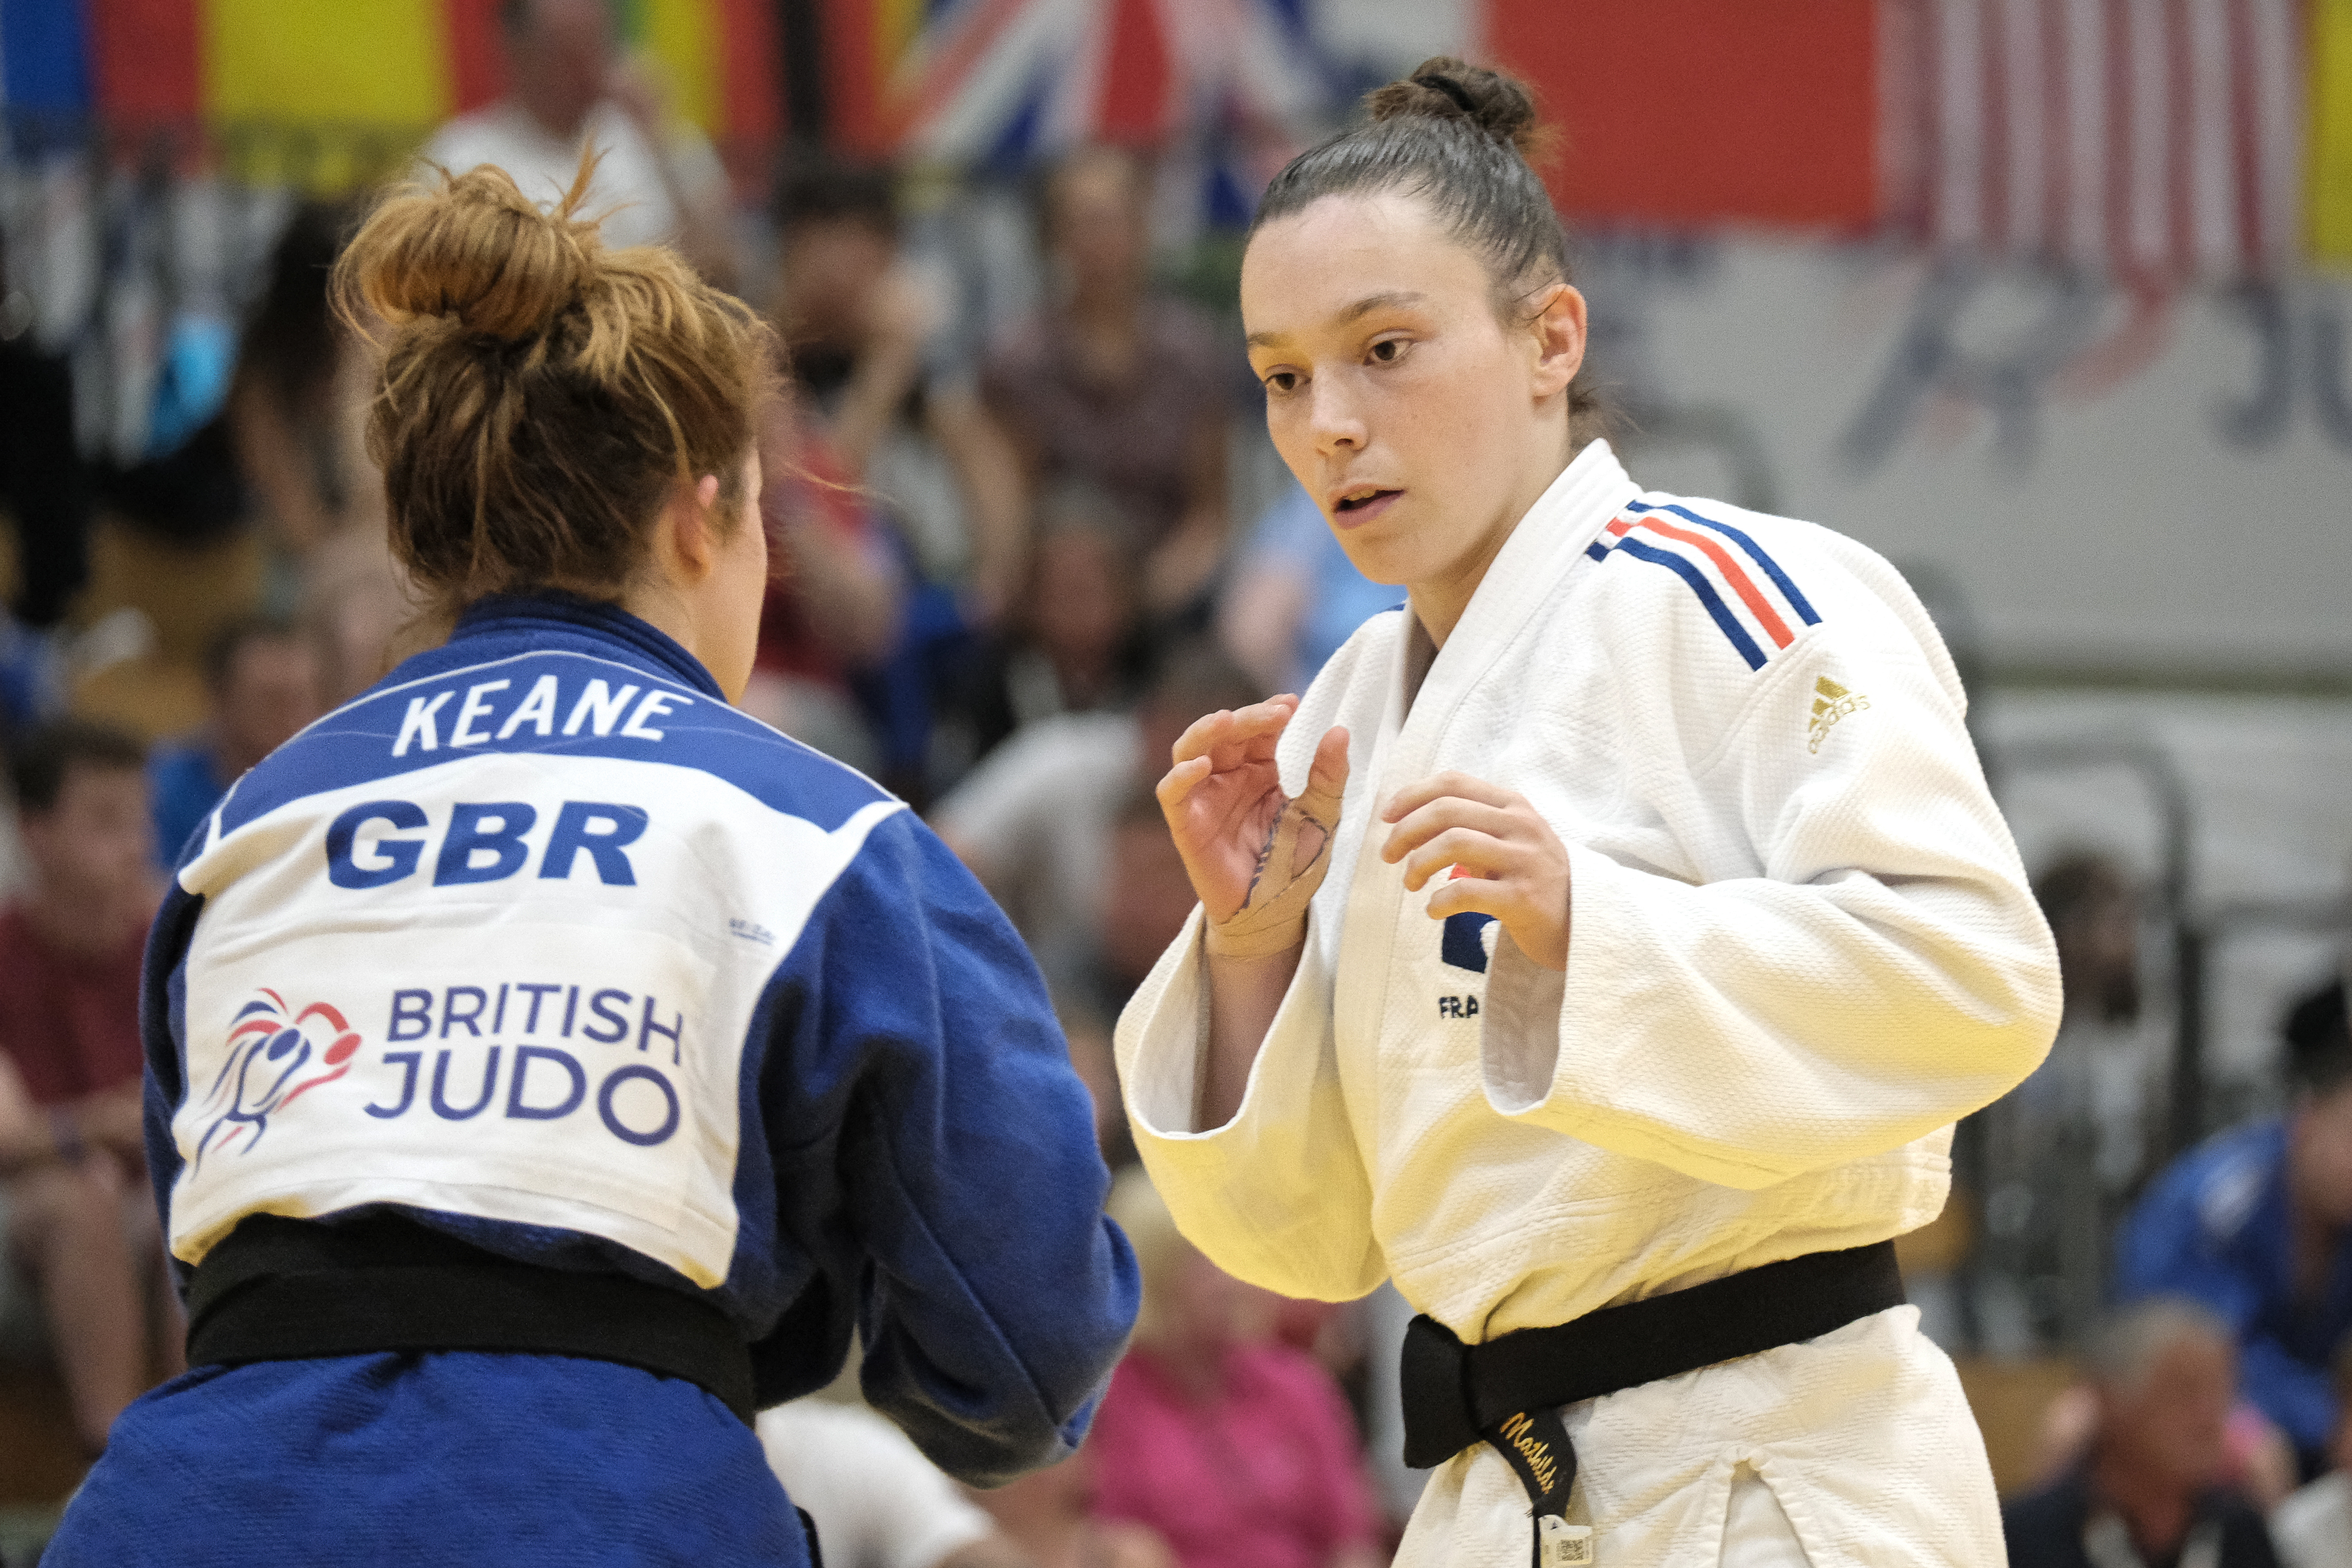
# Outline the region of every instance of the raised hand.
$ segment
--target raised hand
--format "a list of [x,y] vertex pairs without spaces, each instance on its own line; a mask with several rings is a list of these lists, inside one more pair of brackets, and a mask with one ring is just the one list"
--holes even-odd
[[1282,795],[1275,747],[1299,703],[1287,694],[1235,710],[1221,710],[1194,721],[1172,748],[1173,766],[1157,786],[1157,795],[1192,882],[1211,923],[1211,951],[1250,956],[1279,952],[1303,940],[1306,905],[1328,868],[1329,837],[1336,831],[1348,770],[1346,730],[1336,727],[1321,737],[1306,789],[1295,801]]
[[1380,852],[1385,863],[1403,863],[1407,889],[1418,892],[1433,877],[1452,867],[1452,878],[1429,899],[1427,912],[1433,921],[1470,910],[1494,915],[1527,957],[1549,969],[1565,970],[1570,933],[1570,870],[1566,849],[1549,824],[1524,796],[1451,770],[1400,789],[1381,812],[1381,820],[1395,825]]

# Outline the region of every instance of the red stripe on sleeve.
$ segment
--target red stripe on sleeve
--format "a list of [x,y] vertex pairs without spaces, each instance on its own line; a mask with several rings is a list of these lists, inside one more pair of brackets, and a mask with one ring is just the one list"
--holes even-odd
[[1698,547],[1717,567],[1732,588],[1762,625],[1778,647],[1788,647],[1794,638],[1790,631],[1744,570],[1727,552],[1706,535],[1668,524],[1654,515],[1643,518],[1641,525],[1667,538]]

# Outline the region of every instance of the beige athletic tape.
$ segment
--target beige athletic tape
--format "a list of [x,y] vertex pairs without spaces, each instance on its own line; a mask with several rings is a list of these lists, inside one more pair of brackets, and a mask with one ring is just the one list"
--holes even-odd
[[[1308,903],[1328,871],[1332,828],[1304,808],[1304,797],[1285,804],[1261,856],[1243,908],[1223,921],[1207,924],[1204,942],[1210,953],[1233,957],[1263,957],[1280,953],[1302,942]],[[1300,838],[1314,834],[1312,858],[1303,868],[1295,869]]]

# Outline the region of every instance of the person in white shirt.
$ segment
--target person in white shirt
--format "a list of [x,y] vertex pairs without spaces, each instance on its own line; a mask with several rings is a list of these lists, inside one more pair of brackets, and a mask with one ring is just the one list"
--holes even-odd
[[968,1500],[953,1481],[929,1461],[899,1428],[872,1409],[811,1395],[766,1410],[758,1415],[756,1432],[772,1467],[792,1498],[812,1517],[825,1568],[1030,1568],[1028,1557],[1002,1535],[988,1513]]
[[499,13],[510,79],[507,97],[443,125],[423,149],[423,158],[457,174],[486,163],[505,170],[525,194],[551,210],[572,186],[584,146],[592,143],[604,153],[583,211],[602,217],[602,234],[612,247],[667,242],[680,251],[706,279],[723,289],[733,286],[738,271],[729,230],[726,174],[709,141],[692,126],[671,118],[646,76],[617,58],[611,13],[604,0],[501,0]]
[[2270,1515],[2270,1530],[2280,1558],[2287,1568],[2352,1568],[2352,1338],[2340,1346],[2333,1366],[2338,1414],[2328,1449],[2333,1468],[2285,1499]]
[[1243,258],[1240,305],[1274,442],[1367,577],[1407,588],[1408,607],[1371,617],[1306,692],[1202,718],[1181,739],[1157,794],[1202,904],[1120,1018],[1118,1059],[1139,1152],[1186,1236],[1223,1270],[1286,1296],[1353,1299],[1391,1278],[1417,1311],[1400,1366],[1409,1462],[1435,1467],[1399,1550],[1404,1568],[1525,1563],[1613,1568],[1998,1564],[2003,1550],[1989,1463],[1954,1370],[1904,1302],[1891,1238],[1931,1221],[1948,1196],[1951,1123],[2014,1087],[2048,1051],[2061,1002],[2054,947],[1966,731],[1958,676],[1919,599],[1872,551],[1814,525],[1640,489],[1610,452],[1579,374],[1587,324],[1559,219],[1524,153],[1538,138],[1524,86],[1445,58],[1371,95],[1371,119],[1297,158],[1268,187]]

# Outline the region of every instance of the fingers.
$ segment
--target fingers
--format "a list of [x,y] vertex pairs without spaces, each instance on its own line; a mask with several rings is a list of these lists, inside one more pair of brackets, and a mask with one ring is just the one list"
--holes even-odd
[[1517,840],[1504,838],[1470,827],[1450,827],[1434,835],[1405,858],[1403,881],[1407,890],[1419,892],[1434,878],[1454,867],[1456,879],[1496,879],[1511,877],[1525,868],[1534,858],[1529,846]]
[[1271,743],[1279,736],[1297,705],[1298,698],[1286,693],[1238,710],[1223,710],[1202,717],[1188,727],[1171,750],[1171,761],[1180,763],[1207,756],[1219,767],[1231,766],[1244,759],[1251,747],[1264,745],[1271,755]]
[[1199,784],[1206,780],[1214,770],[1209,757],[1202,756],[1176,763],[1159,782],[1155,788],[1155,795],[1165,814],[1173,812]]
[[1519,795],[1458,771],[1445,771],[1400,789],[1386,805],[1381,813],[1381,819],[1394,824],[1433,800],[1451,795],[1497,808],[1519,803]]
[[1382,859],[1393,865],[1450,830],[1465,829],[1489,838],[1503,839],[1526,837],[1527,824],[1519,813],[1496,805],[1454,796],[1444,796],[1418,807],[1390,831],[1381,847]]

